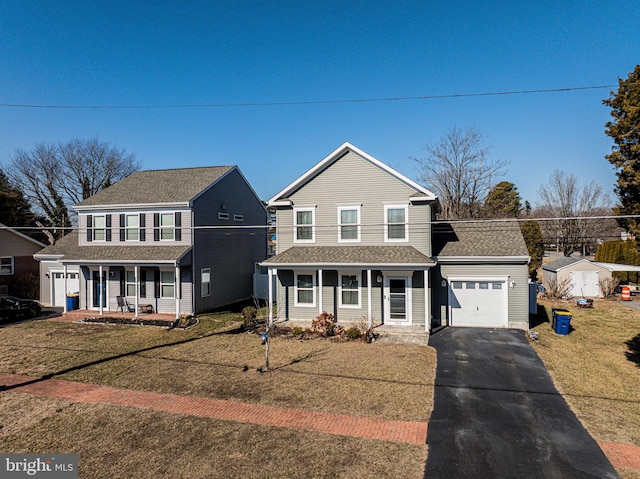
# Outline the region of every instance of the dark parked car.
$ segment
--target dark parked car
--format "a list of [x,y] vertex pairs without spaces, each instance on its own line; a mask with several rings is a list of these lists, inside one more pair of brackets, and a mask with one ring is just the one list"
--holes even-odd
[[11,296],[2,295],[4,296],[0,296],[0,319],[5,319],[26,318],[38,316],[43,308],[40,303],[34,300],[22,299]]

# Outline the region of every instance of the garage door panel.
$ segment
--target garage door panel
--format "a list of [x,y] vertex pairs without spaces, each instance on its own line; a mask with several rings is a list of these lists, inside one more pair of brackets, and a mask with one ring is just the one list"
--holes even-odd
[[506,285],[504,281],[483,281],[468,279],[470,280],[452,281],[450,286],[449,302],[451,314],[451,326],[480,327],[503,327],[507,326],[506,307]]

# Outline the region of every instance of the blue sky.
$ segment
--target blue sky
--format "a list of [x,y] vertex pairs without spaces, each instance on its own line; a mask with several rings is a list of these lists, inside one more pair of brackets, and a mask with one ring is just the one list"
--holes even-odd
[[[172,2],[114,1],[4,1],[0,2],[0,104],[113,106],[140,105],[244,104],[405,97],[614,85],[640,62],[640,9],[635,1],[427,1],[415,2],[349,1]],[[454,126],[465,128],[473,125],[486,136],[493,157],[511,161],[505,179],[516,184],[523,198],[535,204],[537,189],[556,168],[574,174],[582,181],[595,180],[612,192],[616,174],[604,158],[613,143],[603,132],[610,113],[601,101],[609,96],[609,88],[566,92],[417,100],[270,106],[231,106],[203,108],[67,109],[0,107],[0,165],[7,165],[16,149],[31,149],[37,143],[97,137],[136,154],[146,169],[237,164],[263,200],[271,197],[347,140],[414,180],[418,172],[411,158],[424,156],[424,144],[435,142]]]

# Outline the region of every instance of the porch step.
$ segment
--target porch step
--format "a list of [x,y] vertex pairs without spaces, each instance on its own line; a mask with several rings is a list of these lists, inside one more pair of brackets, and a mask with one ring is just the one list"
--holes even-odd
[[423,326],[402,326],[382,325],[374,328],[374,332],[379,335],[376,340],[377,342],[398,343],[411,344],[428,345],[429,337],[429,333],[425,331]]

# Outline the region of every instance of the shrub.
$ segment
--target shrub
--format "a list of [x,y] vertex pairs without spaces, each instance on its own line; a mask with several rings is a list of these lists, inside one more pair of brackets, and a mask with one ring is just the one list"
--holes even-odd
[[554,279],[548,281],[544,284],[545,290],[546,290],[544,294],[547,298],[554,300],[564,299],[570,297],[571,285],[569,279],[564,280],[559,282]]
[[362,337],[362,334],[358,327],[352,327],[345,329],[344,334],[345,337],[350,340],[354,340],[358,339]]
[[296,336],[300,335],[304,333],[304,328],[299,326],[294,326],[290,328],[290,330],[291,334]]
[[257,310],[255,307],[251,306],[246,306],[248,307],[243,308],[242,313],[243,318],[246,320],[251,320],[256,318]]
[[615,291],[619,284],[618,280],[614,278],[599,278],[599,284],[600,290],[603,295],[604,299],[613,299],[615,296]]
[[324,311],[313,320],[312,321],[312,332],[319,334],[319,335],[327,337],[336,335],[338,333],[338,329],[336,326],[337,321],[333,314]]

